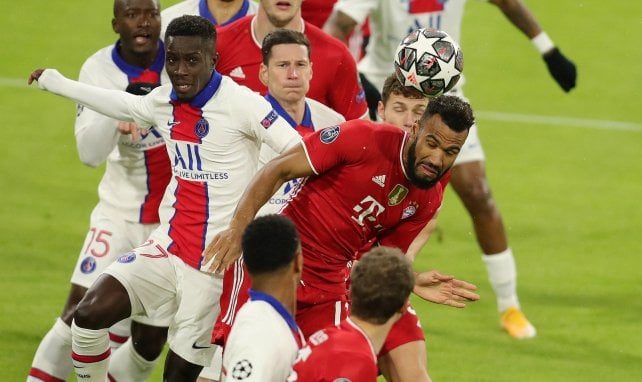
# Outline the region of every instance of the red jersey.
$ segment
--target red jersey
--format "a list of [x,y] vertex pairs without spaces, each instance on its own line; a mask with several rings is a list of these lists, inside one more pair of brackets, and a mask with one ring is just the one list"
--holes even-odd
[[348,318],[340,323],[339,327],[329,327],[317,332],[310,337],[307,345],[299,351],[299,355],[287,382],[304,381],[336,381],[373,382],[377,380],[378,371],[376,355],[371,343],[365,333]]
[[309,22],[318,27],[322,28],[332,12],[334,4],[338,0],[306,0],[301,3],[301,13],[302,17],[305,21]]
[[[308,22],[304,22],[304,33],[309,40],[311,48],[311,57],[314,73],[307,96],[328,106],[344,116],[346,120],[362,118],[367,112],[367,104],[365,100],[365,95],[359,80],[355,62],[346,46],[339,41]],[[252,32],[252,22],[255,16],[251,15],[218,29],[217,48],[219,59],[215,69],[222,74],[230,77],[238,83],[264,95],[267,93],[267,87],[260,81],[258,73],[262,61],[261,48]]]
[[336,295],[344,295],[346,291],[346,263],[355,259],[359,250],[371,240],[386,246],[396,247],[405,252],[412,241],[437,211],[442,203],[443,191],[441,182],[428,189],[421,189],[413,185],[405,174],[402,156],[407,133],[394,126],[359,120],[354,120],[335,126],[326,128],[304,138],[304,145],[310,164],[317,176],[308,177],[282,212],[294,222],[300,235],[304,257],[302,283]]

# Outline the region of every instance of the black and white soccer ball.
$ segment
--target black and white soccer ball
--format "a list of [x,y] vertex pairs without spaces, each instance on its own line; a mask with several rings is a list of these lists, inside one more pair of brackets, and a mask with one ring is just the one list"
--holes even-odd
[[426,28],[421,28],[411,32],[400,42],[395,52],[394,65],[396,77],[403,85],[413,87],[428,97],[435,97],[443,94],[452,89],[460,79],[463,71],[463,54],[458,44],[445,32],[438,30]]
[[253,367],[250,361],[246,359],[244,359],[237,362],[234,366],[231,372],[231,376],[233,380],[237,380],[241,381],[251,376]]

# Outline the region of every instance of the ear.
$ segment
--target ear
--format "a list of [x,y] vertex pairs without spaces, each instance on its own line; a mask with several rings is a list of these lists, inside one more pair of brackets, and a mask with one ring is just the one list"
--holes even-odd
[[111,22],[112,26],[112,30],[117,34],[120,34],[118,22],[117,22],[116,18],[112,18]]
[[294,263],[294,270],[296,274],[300,274],[302,273],[304,258],[303,260],[303,255],[301,250],[299,250],[296,256]]
[[266,65],[263,63],[260,64],[259,73],[259,78],[262,83],[266,86],[268,86],[268,72],[267,74],[268,69]]
[[385,121],[384,113],[385,107],[382,101],[380,99],[378,102],[377,109],[377,113],[381,120]]
[[214,51],[213,55],[212,53],[212,69],[215,69],[217,63],[219,58],[219,55],[217,51]]
[[314,63],[310,62],[310,79],[314,78],[313,77],[313,64]]

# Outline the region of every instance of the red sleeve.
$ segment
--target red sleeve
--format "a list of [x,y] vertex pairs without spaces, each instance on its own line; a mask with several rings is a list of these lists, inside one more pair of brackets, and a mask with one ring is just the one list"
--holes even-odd
[[353,120],[338,125],[327,127],[308,136],[303,139],[304,146],[310,163],[312,167],[317,174],[321,174],[340,164],[351,163],[359,161],[366,151],[369,141],[372,142],[369,138],[373,130],[371,126],[372,122],[360,120]]

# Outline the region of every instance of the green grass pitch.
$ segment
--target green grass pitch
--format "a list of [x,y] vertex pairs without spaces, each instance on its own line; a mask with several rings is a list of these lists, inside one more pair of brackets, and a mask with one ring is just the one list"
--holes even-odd
[[[578,88],[565,95],[549,76],[538,54],[495,8],[478,1],[468,1],[463,42],[467,80],[466,92],[476,112],[487,157],[487,169],[493,193],[500,207],[517,262],[520,302],[539,332],[537,337],[523,342],[511,339],[500,330],[495,303],[471,228],[470,220],[452,191],[448,192],[439,223],[440,234],[432,239],[417,260],[416,269],[436,268],[478,284],[482,299],[462,311],[413,300],[426,331],[430,373],[435,381],[637,381],[642,379],[642,205],[642,104],[642,31],[640,21],[642,2],[631,1],[568,0],[525,0],[550,36],[579,67]],[[25,381],[36,346],[61,311],[68,288],[69,277],[87,229],[89,214],[97,199],[96,188],[103,170],[85,168],[78,160],[73,135],[74,104],[26,85],[28,74],[37,67],[53,67],[74,78],[86,56],[117,39],[110,26],[111,1],[50,0],[7,2],[0,16],[0,108],[4,142],[0,151],[0,258],[0,381]],[[151,380],[161,380],[160,366]]]

